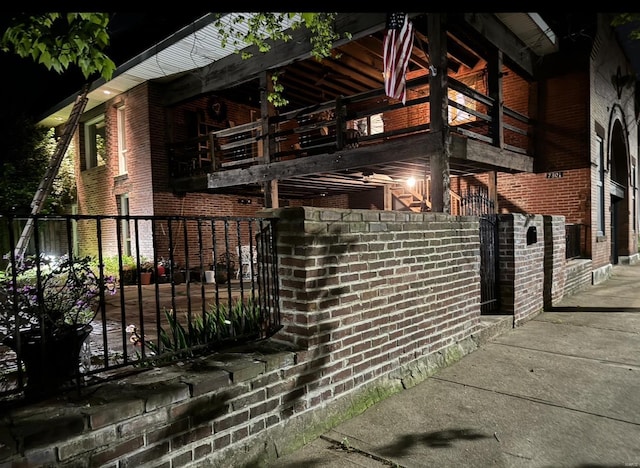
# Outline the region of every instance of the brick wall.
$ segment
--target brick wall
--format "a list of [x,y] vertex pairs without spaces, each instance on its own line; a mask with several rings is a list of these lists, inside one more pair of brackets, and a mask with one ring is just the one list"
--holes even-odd
[[[243,355],[243,359],[219,356],[193,367],[172,367],[91,390],[82,399],[67,403],[66,418],[52,419],[46,426],[40,423],[50,415],[42,410],[37,418],[19,421],[19,414],[14,414],[14,431],[0,433],[18,436],[21,451],[31,462],[75,462],[82,459],[103,466],[138,466],[149,461],[183,464],[197,460],[207,460],[274,456],[276,445],[279,452],[303,442],[301,436],[325,431],[331,423],[361,411],[378,399],[427,377],[438,365],[458,358],[475,347],[471,336],[477,331],[479,315],[479,248],[478,221],[474,218],[457,218],[445,215],[359,210],[328,210],[308,208],[277,209],[280,216],[278,246],[281,256],[281,290],[285,329],[273,338],[275,343],[295,343],[296,353],[285,352],[270,360],[265,352]],[[4,439],[0,462],[16,456],[16,441]],[[324,411],[326,417],[318,419],[317,414]],[[18,435],[30,431],[29,437]]]
[[576,259],[568,262],[565,269],[566,271],[566,280],[564,288],[564,295],[569,296],[584,289],[585,285],[591,284],[592,268],[592,260],[588,259]]
[[591,221],[590,214],[590,169],[563,170],[561,178],[548,178],[546,173],[532,174],[514,174],[498,173],[499,212],[504,213],[538,213],[564,216],[567,223],[585,224],[589,225]]
[[[476,329],[479,316],[479,243],[477,218],[456,218],[445,215],[363,210],[328,210],[300,208],[282,211],[282,218],[278,225],[281,286],[280,290],[286,326],[279,338],[306,349],[321,349],[331,367],[339,369],[350,367],[338,356],[350,354],[351,362],[378,362],[389,369],[407,359],[404,349],[421,349],[420,353],[429,353],[463,339]],[[332,343],[330,353],[321,343]],[[384,336],[372,342],[373,336],[379,333]]]
[[[606,269],[611,260],[612,245],[610,180],[612,172],[608,161],[605,183],[605,236],[597,236],[597,189],[598,177],[597,166],[598,144],[595,136],[603,138],[606,158],[621,157],[620,170],[637,170],[637,126],[633,125],[633,87],[624,88],[619,98],[611,80],[620,65],[623,74],[628,71],[628,66],[608,27],[601,27],[589,59],[579,60],[557,76],[541,81],[536,87],[538,123],[536,129],[535,174],[520,173],[516,174],[498,173],[497,184],[500,213],[538,213],[564,216],[568,223],[587,225],[586,255],[591,257],[594,271]],[[626,199],[620,203],[616,241],[620,257],[637,253],[637,232],[633,221],[637,206],[634,202],[634,188],[630,184],[626,188]],[[465,178],[451,178],[451,189],[462,195],[468,186],[487,186],[486,178],[483,174]],[[509,79],[507,74],[504,83],[506,105],[517,108],[521,105],[513,91],[524,87],[513,87],[517,76]],[[619,122],[628,141],[623,144],[610,141],[614,122]],[[634,180],[631,175],[622,179]],[[615,152],[611,145],[617,145]]]
[[[218,216],[254,216],[263,208],[263,200],[258,197],[246,197],[219,195],[203,193],[175,194],[170,187],[168,156],[166,149],[167,135],[184,139],[189,131],[186,113],[206,104],[206,98],[176,108],[168,113],[162,105],[161,89],[152,83],[143,83],[108,102],[104,107],[106,130],[107,164],[80,172],[81,156],[77,161],[77,168],[80,175],[78,186],[78,212],[82,214],[117,214],[116,196],[128,194],[130,215],[145,215],[168,216],[178,214]],[[125,105],[127,149],[127,175],[118,175],[117,118],[117,107]],[[139,225],[141,243],[140,254],[152,260],[154,238],[151,224],[144,223]],[[97,254],[97,240],[90,235],[95,232],[95,226],[84,229],[81,222],[79,229],[80,244],[84,253]],[[228,118],[238,124],[250,121],[252,107],[228,102]],[[103,243],[105,252],[112,254],[117,253],[115,222],[103,225]],[[156,235],[157,251],[169,253],[169,242],[166,236]],[[174,255],[177,262],[184,264],[185,260],[184,252],[176,251]],[[239,204],[238,198],[250,198],[251,204]],[[77,133],[75,141],[79,148],[82,132]],[[162,233],[162,226],[158,226],[156,233]],[[190,233],[195,243],[196,233]]]
[[[597,237],[594,232],[591,239],[593,254],[592,258],[594,271],[601,270],[605,271],[611,260],[612,242],[616,242],[619,255],[632,255],[638,252],[637,231],[633,223],[634,219],[633,212],[638,210],[633,205],[633,188],[630,182],[636,177],[631,177],[632,164],[637,172],[638,145],[637,107],[634,96],[636,92],[635,82],[629,86],[623,86],[618,90],[614,84],[614,79],[619,69],[621,76],[633,74],[630,64],[623,55],[613,31],[606,22],[606,17],[599,17],[599,28],[593,44],[589,65],[592,78],[592,85],[590,89],[591,115],[589,131],[589,141],[591,146],[592,164],[595,160],[598,144],[596,137],[599,133],[603,139],[607,164],[607,173],[605,179],[605,236]],[[610,181],[618,172],[616,179],[625,189],[625,200],[619,202],[620,206],[616,239],[612,239],[611,226],[611,210]],[[594,183],[593,188],[593,215],[595,220],[597,206],[596,187]],[[622,130],[616,134],[613,129],[617,126]],[[601,275],[597,272],[594,278]],[[615,165],[617,170],[611,170]]]
[[[503,70],[502,86],[504,102],[504,106],[521,114],[533,117],[532,109],[530,109],[531,84],[515,72],[504,65]],[[511,145],[521,148],[527,148],[529,145],[529,136],[512,131],[505,127],[504,130],[504,144]],[[529,129],[527,124],[511,117],[507,115],[503,115],[504,123],[524,131],[528,131]]]
[[[585,224],[588,228],[586,255],[591,257],[593,269],[607,271],[612,255],[611,209],[610,182],[612,174],[609,161],[617,153],[621,170],[628,171],[637,170],[638,134],[633,105],[634,86],[623,87],[619,97],[612,80],[619,66],[623,75],[629,73],[630,68],[609,25],[601,17],[597,36],[594,41],[590,56],[583,54],[562,69],[557,69],[554,76],[541,80],[536,86],[534,107],[528,109],[518,92],[528,88],[517,75],[507,74],[503,80],[505,104],[529,115],[531,110],[535,111],[536,123],[534,173],[498,174],[499,213],[536,213],[565,216],[567,223]],[[633,220],[638,208],[633,199],[634,189],[628,182],[634,178],[630,175],[620,177],[626,187],[626,199],[621,203],[616,238],[619,256],[635,255],[638,250],[638,235]],[[597,236],[597,160],[598,150],[597,134],[603,139],[607,164],[605,180],[605,236]],[[451,189],[462,195],[468,186],[486,186],[486,177],[481,175],[465,178],[451,178]],[[610,141],[615,121],[623,128],[625,142]],[[548,172],[555,177],[547,177]]]
[[[270,210],[280,218],[277,231],[283,329],[268,341],[166,367],[154,369],[64,395],[36,405],[5,410],[0,421],[0,466],[245,466],[274,460],[392,394],[416,384],[477,348],[483,334],[480,328],[479,223],[476,217],[457,217],[435,213],[329,209],[303,207]],[[562,296],[564,262],[562,217],[500,215],[500,230],[503,277],[511,282],[515,326],[530,318],[541,308],[546,293],[556,300]],[[531,225],[537,228],[537,243],[527,245],[526,232]],[[546,286],[551,264],[553,285]]]

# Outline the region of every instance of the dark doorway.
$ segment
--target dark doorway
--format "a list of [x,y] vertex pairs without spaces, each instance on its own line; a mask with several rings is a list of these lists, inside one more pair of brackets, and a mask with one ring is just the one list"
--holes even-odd
[[611,198],[611,255],[610,262],[615,265],[619,263],[618,235],[619,209],[621,204],[619,203],[622,199],[612,195]]

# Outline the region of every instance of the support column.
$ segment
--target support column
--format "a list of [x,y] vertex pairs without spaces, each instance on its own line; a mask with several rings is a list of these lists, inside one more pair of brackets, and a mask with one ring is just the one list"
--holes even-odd
[[497,182],[497,171],[488,171],[488,195],[489,199],[493,202],[493,213],[495,214],[499,213],[498,201]]
[[[490,51],[487,68],[488,72],[488,93],[493,102],[491,113],[492,120],[491,125],[491,133],[493,136],[493,145],[499,148],[504,148],[504,101],[502,81],[503,71],[503,56],[502,51],[495,49]],[[488,174],[488,194],[493,203],[494,213],[499,213],[498,200],[497,177],[496,171],[490,171]]]
[[504,148],[504,138],[503,111],[504,101],[502,85],[503,67],[503,56],[500,50],[495,49],[491,51],[487,66],[488,76],[488,90],[489,96],[493,101],[493,105],[491,111],[492,120],[491,124],[493,139],[493,145],[499,148]]
[[[262,140],[263,163],[266,164],[271,161],[270,156],[275,150],[274,144],[269,137],[270,121],[270,117],[276,114],[274,107],[268,100],[268,95],[273,89],[273,82],[269,73],[265,72],[260,77],[260,105],[262,126],[261,130]],[[263,183],[264,201],[265,208],[279,208],[278,181],[275,179]]]
[[445,14],[428,13],[428,31],[429,49],[431,65],[429,78],[430,94],[430,128],[432,132],[441,134],[441,149],[436,156],[430,158],[431,180],[431,195],[432,211],[450,214],[450,168],[449,163],[451,152],[451,142],[448,121],[448,96],[447,57],[446,18]]

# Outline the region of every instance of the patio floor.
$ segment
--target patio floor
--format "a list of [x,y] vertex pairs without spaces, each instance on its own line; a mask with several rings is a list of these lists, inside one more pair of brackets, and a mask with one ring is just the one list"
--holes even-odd
[[130,359],[140,352],[140,346],[131,341],[131,334],[126,332],[126,327],[132,325],[149,340],[157,342],[157,324],[159,320],[165,329],[169,329],[165,310],[175,310],[179,319],[186,316],[189,311],[194,316],[201,315],[203,311],[203,300],[206,305],[205,311],[216,305],[216,299],[219,304],[228,305],[241,298],[248,299],[257,295],[257,285],[252,285],[250,280],[232,280],[224,284],[193,282],[177,284],[167,283],[125,286],[114,295],[106,297],[106,320],[103,326],[100,312],[93,322],[93,331],[85,343],[82,355],[85,370],[103,366],[105,357],[105,344],[108,350],[108,360],[123,360],[124,348]]

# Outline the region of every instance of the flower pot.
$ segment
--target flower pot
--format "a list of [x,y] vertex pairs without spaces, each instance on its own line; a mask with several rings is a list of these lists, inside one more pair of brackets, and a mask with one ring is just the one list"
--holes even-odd
[[211,270],[206,270],[205,273],[205,282],[208,283],[215,283],[215,271]]
[[152,272],[141,272],[140,275],[140,281],[142,285],[147,285],[151,284],[152,280]]
[[[19,357],[24,364],[27,381],[25,392],[27,398],[36,398],[56,394],[68,383],[79,375],[79,361],[82,345],[93,329],[91,325],[81,325],[71,326],[58,330],[44,339],[41,330],[36,328],[20,331],[21,340]],[[2,341],[18,354],[18,345],[14,336],[8,336]]]
[[215,283],[220,284],[224,284],[227,282],[228,278],[228,269],[226,264],[225,264],[220,263],[215,265]]

